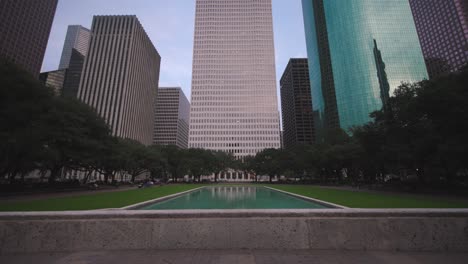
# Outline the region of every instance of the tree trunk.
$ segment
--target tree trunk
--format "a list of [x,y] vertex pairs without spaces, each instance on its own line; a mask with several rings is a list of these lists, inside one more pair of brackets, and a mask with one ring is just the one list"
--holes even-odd
[[61,166],[57,166],[51,169],[51,173],[49,177],[49,182],[50,184],[55,182],[60,172],[62,167]]
[[83,184],[86,184],[88,182],[89,178],[92,173],[91,169],[90,171],[88,171],[83,181]]

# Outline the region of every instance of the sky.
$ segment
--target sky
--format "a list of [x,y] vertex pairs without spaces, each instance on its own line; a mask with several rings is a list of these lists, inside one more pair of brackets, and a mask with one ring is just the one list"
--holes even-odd
[[[68,25],[81,25],[90,29],[93,15],[136,15],[140,21],[162,58],[159,87],[176,86],[181,87],[190,101],[194,26],[195,16],[195,0],[65,0],[60,0],[57,9],[50,36],[43,65],[42,72],[56,70],[58,67]],[[301,0],[273,0],[273,11],[278,97],[279,99],[279,80],[290,58],[306,58],[306,51]]]

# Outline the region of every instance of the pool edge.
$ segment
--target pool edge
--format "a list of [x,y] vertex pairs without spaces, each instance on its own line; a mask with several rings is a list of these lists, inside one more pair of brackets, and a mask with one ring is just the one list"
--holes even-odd
[[328,202],[314,198],[310,197],[304,196],[297,194],[281,190],[272,187],[266,186],[261,186],[263,187],[289,195],[297,198],[311,202],[314,202],[324,206],[328,207],[328,209],[351,209],[348,207],[344,206]]
[[200,187],[182,192],[177,193],[165,196],[146,201],[131,205],[119,208],[117,209],[126,210],[137,210],[145,207],[151,204],[165,201],[171,199],[196,191],[206,187],[207,186],[202,186]]

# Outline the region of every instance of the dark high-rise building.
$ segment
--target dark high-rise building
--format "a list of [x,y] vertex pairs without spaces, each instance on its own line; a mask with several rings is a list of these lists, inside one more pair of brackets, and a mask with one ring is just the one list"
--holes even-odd
[[408,0],[345,0],[341,1],[331,0],[302,0],[306,35],[315,127],[317,139],[322,139],[324,128],[335,128],[339,127],[346,130],[354,126],[364,124],[371,121],[370,113],[383,107],[385,101],[402,82],[415,82],[428,78],[423,56],[411,10]]
[[155,113],[154,136],[153,143],[159,145],[175,145],[183,149],[188,148],[189,125],[190,109],[190,103],[180,87],[162,87],[158,89],[158,93],[155,105]]
[[63,96],[68,97],[76,98],[78,94],[79,86],[81,78],[85,57],[82,53],[75,49],[72,49],[71,55],[68,62],[68,67],[64,82],[62,93]]
[[64,69],[69,67],[72,54],[73,50],[77,51],[84,56],[86,56],[88,51],[91,34],[90,30],[79,25],[71,25],[68,27],[67,34],[65,40],[60,62],[59,69]]
[[59,0],[0,0],[0,56],[17,64],[35,76],[39,76],[50,32],[58,1]]
[[153,141],[154,107],[154,101],[158,86],[160,65],[161,58],[136,16],[95,16],[93,20],[92,33],[89,49],[84,64],[78,92],[78,98],[91,106],[106,120],[115,136],[137,140],[146,145],[151,145]]
[[468,63],[468,17],[467,12],[468,6],[468,2],[463,0],[410,0],[411,7],[427,67],[430,78],[435,78],[458,70]]
[[308,63],[307,59],[291,59],[286,68],[280,81],[283,128],[283,143],[285,148],[289,148],[301,144],[312,144],[314,141],[314,134],[313,117],[311,93],[309,77]]
[[64,82],[67,72],[68,71],[65,69],[59,70],[41,73],[38,78],[47,86],[53,88],[56,94],[57,95],[61,95],[63,91]]

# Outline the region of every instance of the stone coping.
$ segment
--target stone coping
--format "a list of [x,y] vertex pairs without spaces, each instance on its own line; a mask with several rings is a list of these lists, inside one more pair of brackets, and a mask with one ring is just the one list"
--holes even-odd
[[263,187],[276,191],[295,197],[303,200],[312,202],[317,203],[326,207],[333,208],[345,209],[350,208],[344,206],[332,203],[317,199],[289,192],[274,188],[265,186],[263,186]]
[[166,196],[150,200],[135,204],[127,206],[121,208],[119,209],[132,210],[136,210],[150,205],[156,203],[164,201],[178,197],[189,193],[197,191],[206,187],[207,186],[202,186],[204,187],[201,187],[182,192],[181,192]]
[[339,210],[333,209],[275,209],[253,210],[244,209],[240,210],[128,210],[116,209],[114,210],[74,211],[52,212],[0,212],[0,221],[18,221],[41,220],[84,220],[107,219],[180,219],[224,218],[400,218],[430,217],[468,218],[468,209],[343,209]]

